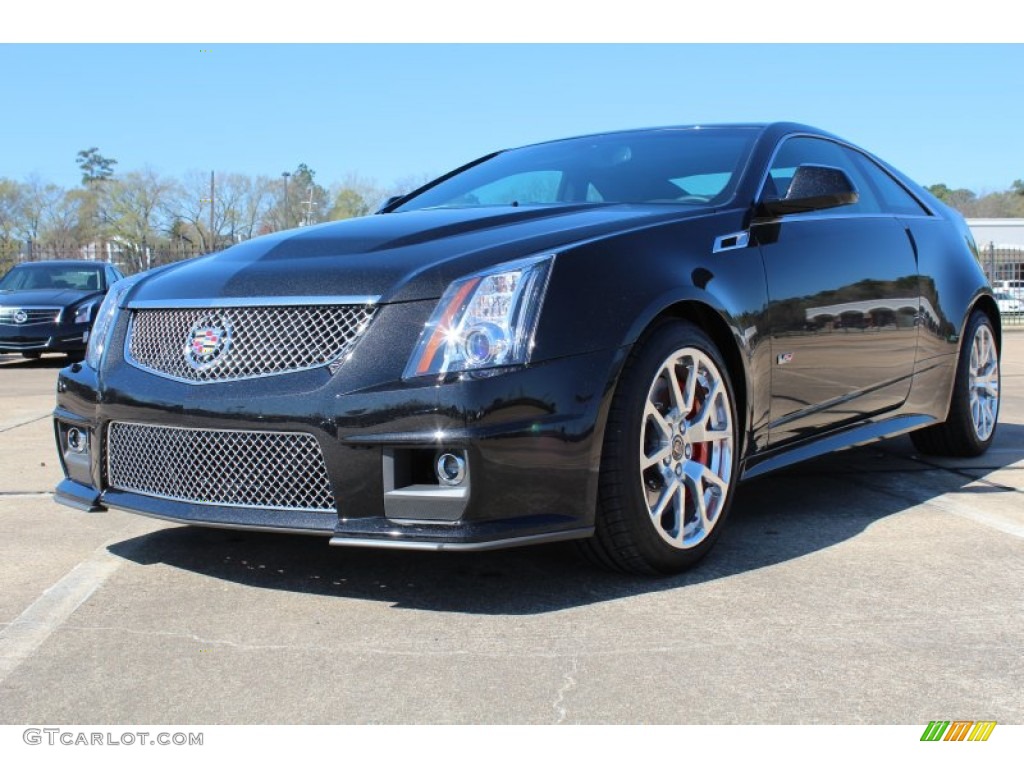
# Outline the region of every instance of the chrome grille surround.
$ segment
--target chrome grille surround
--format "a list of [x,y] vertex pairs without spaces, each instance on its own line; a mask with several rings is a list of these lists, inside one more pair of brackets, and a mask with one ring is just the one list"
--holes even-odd
[[106,449],[107,483],[112,488],[170,500],[217,506],[313,512],[335,512],[335,501],[321,448],[315,437],[308,433],[203,429],[162,426],[128,422],[111,422],[107,431]]
[[[36,325],[54,323],[58,321],[63,307],[42,307],[30,306],[26,307],[12,306],[1,306],[0,311],[0,325],[20,327],[21,326]],[[24,313],[26,319],[18,323],[15,318],[19,312]]]
[[[133,365],[165,377],[196,384],[223,382],[296,372],[338,363],[347,354],[368,326],[376,310],[372,298],[360,303],[324,303],[240,305],[236,302],[223,302],[207,306],[147,307],[142,303],[130,305],[131,315],[124,356]],[[210,330],[211,345],[215,341],[219,347],[203,346],[204,339],[198,337]]]

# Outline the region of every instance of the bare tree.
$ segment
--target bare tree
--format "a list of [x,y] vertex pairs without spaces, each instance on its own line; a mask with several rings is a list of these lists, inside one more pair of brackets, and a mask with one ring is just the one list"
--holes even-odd
[[21,183],[5,178],[0,180],[0,272],[6,272],[11,266],[22,258],[21,240],[19,236],[22,229],[21,220],[23,201],[23,189]]
[[22,186],[21,203],[19,221],[19,227],[22,238],[34,243],[40,241],[40,234],[46,209],[51,205],[54,197],[63,192],[56,185],[48,184],[36,174],[31,174]]
[[350,172],[341,183],[333,186],[331,192],[333,204],[328,216],[328,220],[338,220],[363,216],[373,213],[387,197],[387,191],[374,180]]
[[89,195],[85,190],[55,190],[60,193],[48,195],[43,212],[39,243],[60,253],[70,252],[84,245],[87,238],[85,234],[88,228],[83,220],[83,213],[87,207]]
[[[186,173],[183,181],[175,186],[165,205],[165,212],[171,220],[179,222],[174,231],[177,236],[200,248],[203,253],[213,250],[213,239],[209,227],[210,190],[208,172],[192,170]],[[215,211],[215,230],[217,224]]]
[[161,177],[154,169],[147,168],[141,171],[130,172],[121,177],[105,181],[102,191],[102,217],[107,233],[134,262],[134,266],[139,270],[149,268],[147,248],[169,227],[163,215],[166,200],[175,188],[174,181]]
[[5,253],[11,253],[21,244],[18,235],[22,230],[21,219],[23,204],[23,191],[21,183],[3,177],[0,181],[0,249]]
[[263,220],[273,203],[272,183],[265,176],[253,178],[237,173],[219,173],[215,175],[215,188],[213,202],[213,232],[210,228],[210,177],[208,172],[192,170],[186,173],[183,183],[177,186],[166,207],[170,219],[180,222],[175,230],[175,236],[196,245],[205,253],[223,245],[250,238],[258,233]]
[[216,234],[232,243],[251,238],[258,233],[260,225],[273,204],[272,182],[268,177],[260,176],[254,178],[238,173],[222,173],[216,176],[215,223],[221,222],[221,227]]
[[245,198],[244,215],[242,231],[243,235],[247,239],[257,236],[261,229],[274,204],[275,188],[274,180],[267,176],[261,175],[252,179],[251,185]]
[[409,174],[394,181],[387,191],[387,197],[407,194],[432,181],[435,177],[430,174],[421,172],[417,174]]

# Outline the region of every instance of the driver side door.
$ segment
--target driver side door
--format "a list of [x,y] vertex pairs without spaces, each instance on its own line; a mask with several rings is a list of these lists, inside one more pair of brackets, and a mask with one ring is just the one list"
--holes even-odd
[[885,210],[884,200],[874,187],[861,161],[872,162],[846,145],[816,137],[798,136],[786,138],[774,156],[758,200],[785,198],[796,169],[805,164],[842,169],[853,183],[859,196],[855,203],[811,212],[787,214],[753,222],[750,235],[759,245],[765,269],[769,301],[767,315],[772,354],[769,442],[775,446],[866,419],[902,404],[908,395],[915,361],[919,299],[917,256],[910,236],[895,215]]

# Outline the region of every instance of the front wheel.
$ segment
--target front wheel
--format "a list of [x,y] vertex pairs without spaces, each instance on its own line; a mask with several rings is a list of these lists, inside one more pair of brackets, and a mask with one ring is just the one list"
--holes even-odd
[[979,456],[987,450],[994,438],[999,408],[1000,384],[999,354],[991,321],[983,312],[976,310],[969,319],[956,369],[956,377],[949,412],[945,422],[911,433],[911,438],[917,450],[927,454],[962,457]]
[[679,572],[695,564],[711,549],[725,520],[736,484],[738,433],[735,400],[727,368],[715,344],[700,328],[682,321],[670,321],[655,328],[635,346],[613,397],[603,448],[595,536],[582,544],[585,555],[605,566],[636,573],[663,574]]

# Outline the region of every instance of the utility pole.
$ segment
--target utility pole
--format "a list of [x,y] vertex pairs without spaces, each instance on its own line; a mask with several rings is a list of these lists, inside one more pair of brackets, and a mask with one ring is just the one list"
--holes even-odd
[[[200,198],[200,204],[210,203],[209,222],[209,231],[210,229],[209,239],[207,243],[207,253],[212,253],[216,248],[214,229],[214,208],[215,196],[214,173],[215,172],[211,171],[210,188],[210,194],[209,198]],[[199,232],[200,238],[202,239],[201,227],[197,215],[196,227]]]
[[288,194],[288,179],[291,174],[286,171],[281,174],[284,180],[284,201],[285,205],[284,228],[285,229],[289,228],[290,212],[290,206]]
[[303,226],[309,226],[313,223],[312,219],[313,201],[313,196],[314,190],[312,185],[309,190],[309,199],[303,204],[306,209],[303,219]]
[[216,250],[216,237],[214,229],[214,215],[215,193],[215,188],[214,171],[211,171],[210,184],[210,222],[211,244],[211,251]]

